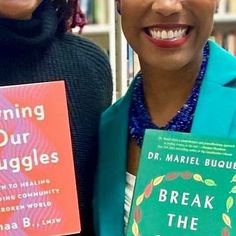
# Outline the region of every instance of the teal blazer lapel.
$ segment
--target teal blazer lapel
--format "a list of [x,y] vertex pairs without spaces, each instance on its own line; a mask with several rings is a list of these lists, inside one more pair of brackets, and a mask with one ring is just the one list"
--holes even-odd
[[224,87],[218,84],[205,82],[202,87],[197,107],[195,114],[191,132],[197,134],[212,136],[227,137],[236,137],[236,130],[232,129],[234,123],[236,108],[236,88]]
[[229,137],[236,137],[236,130],[233,126],[235,122],[236,102],[236,85],[235,81],[236,77],[236,61],[234,57],[214,43],[209,40],[210,50],[210,58],[209,58],[207,71],[202,84],[197,107],[195,113],[191,132],[198,134]]
[[[95,206],[96,208],[96,202],[100,203],[97,210],[97,219],[94,220],[101,222],[95,222],[95,225],[99,226],[100,228],[96,230],[97,235],[108,236],[120,236],[124,235],[124,206],[125,190],[126,178],[127,156],[128,128],[128,117],[132,86],[124,98],[123,98],[114,105],[111,110],[106,111],[102,120],[100,135],[100,151],[99,155],[100,157],[98,169],[99,174],[97,180]],[[110,146],[106,146],[108,142]]]

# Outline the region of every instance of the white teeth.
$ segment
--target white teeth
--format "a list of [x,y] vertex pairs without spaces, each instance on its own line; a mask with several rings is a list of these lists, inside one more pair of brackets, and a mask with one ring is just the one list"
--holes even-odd
[[169,39],[169,40],[173,39],[177,39],[182,38],[185,36],[186,36],[187,30],[187,28],[181,28],[170,30],[166,30],[158,28],[153,28],[149,30],[151,37],[155,38],[156,39],[160,39],[164,40]]
[[182,34],[182,30],[180,29],[179,29],[178,34],[179,38]]
[[176,29],[174,32],[174,38],[177,38],[178,36],[178,31]]
[[170,39],[174,38],[174,32],[172,31],[168,31],[168,38]]
[[168,37],[167,31],[163,30],[161,34],[161,38],[163,39],[167,39]]
[[184,35],[186,35],[187,31],[187,29],[182,29],[182,30],[181,34]]

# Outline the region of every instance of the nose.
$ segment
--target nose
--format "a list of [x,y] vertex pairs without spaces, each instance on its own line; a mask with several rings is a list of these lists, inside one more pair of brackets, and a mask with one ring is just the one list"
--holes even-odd
[[182,1],[180,0],[154,0],[153,4],[152,5],[152,10],[158,14],[160,14],[164,16],[169,16],[178,13],[182,10]]

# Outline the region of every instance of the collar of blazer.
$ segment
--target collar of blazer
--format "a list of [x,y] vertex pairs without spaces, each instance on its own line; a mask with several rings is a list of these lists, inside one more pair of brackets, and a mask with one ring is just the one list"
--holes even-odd
[[[97,192],[95,199],[97,220],[96,220],[98,235],[107,236],[121,236],[124,232],[124,207],[125,185],[125,175],[127,163],[128,120],[128,114],[133,86],[131,85],[126,95],[109,108],[102,116],[100,131],[100,160],[98,168],[99,169],[96,187]],[[220,48],[212,42],[210,42],[210,56],[207,71],[202,85],[198,102],[194,118],[191,132],[197,134],[213,136],[236,137],[236,84],[235,80],[236,76],[236,59]],[[109,191],[106,187],[109,186]]]
[[[224,50],[212,41],[209,41],[210,49],[210,55],[207,70],[201,87],[199,99],[195,114],[191,132],[208,135],[225,136],[229,135],[232,121],[236,107],[236,59],[231,54]],[[133,83],[132,83],[126,95],[115,103],[114,105],[103,114],[102,125],[108,122],[116,120],[121,124],[122,128],[127,130],[127,124],[128,114],[133,87]]]

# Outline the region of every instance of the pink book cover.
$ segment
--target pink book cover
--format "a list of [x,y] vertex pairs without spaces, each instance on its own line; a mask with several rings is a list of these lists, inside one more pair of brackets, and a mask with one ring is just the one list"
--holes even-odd
[[26,235],[35,236],[63,235],[77,233],[81,230],[73,159],[65,87],[64,81],[51,82],[28,84],[21,85],[0,87],[0,236],[22,236]]

